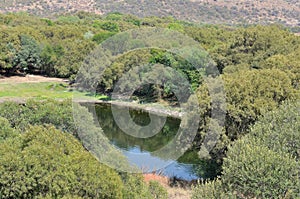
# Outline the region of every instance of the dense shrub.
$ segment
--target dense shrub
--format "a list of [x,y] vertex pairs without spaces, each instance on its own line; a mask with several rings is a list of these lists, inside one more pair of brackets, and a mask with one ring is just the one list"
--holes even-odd
[[48,124],[53,125],[58,129],[64,132],[69,133],[76,137],[83,144],[85,148],[93,153],[100,161],[108,163],[112,165],[116,165],[120,168],[124,167],[128,168],[128,163],[119,151],[115,150],[110,144],[107,138],[105,137],[101,128],[95,125],[93,115],[89,113],[88,109],[82,106],[72,106],[71,100],[60,101],[62,102],[49,99],[41,102],[34,100],[29,100],[24,104],[20,104],[13,102],[0,103],[0,116],[4,117],[8,120],[12,127],[22,132],[26,130],[31,125],[44,125]]
[[[286,102],[281,106],[273,111],[265,113],[251,129],[250,133],[237,141],[229,148],[223,163],[221,180],[214,181],[195,187],[193,198],[206,198],[220,196],[216,198],[228,198],[232,197],[245,198],[298,198],[300,193],[299,168],[299,143],[300,139],[299,134],[299,102]],[[235,195],[231,196],[232,192]]]
[[12,127],[19,129],[23,131],[30,125],[36,125],[51,124],[55,126],[62,131],[71,133],[75,133],[75,126],[73,122],[72,108],[70,99],[60,102],[53,100],[49,99],[42,102],[39,102],[35,100],[29,100],[24,104],[19,104],[15,102],[6,102],[0,104],[0,116],[5,117],[10,123]]
[[15,138],[2,143],[0,147],[0,192],[1,198],[33,198],[39,196],[49,196],[53,198],[60,198],[67,195],[77,196],[91,198],[121,198],[123,186],[120,176],[113,170],[101,164],[86,151],[79,142],[70,135],[61,132],[52,127],[46,127],[32,126],[25,133]]
[[217,180],[210,181],[204,182],[206,183],[199,184],[193,188],[193,192],[192,199],[208,199],[217,198],[224,199],[228,198],[233,199],[237,198],[237,197],[236,193],[226,192],[223,185],[221,180],[219,179],[215,179]]
[[152,198],[160,199],[167,198],[167,193],[166,191],[159,183],[155,182],[150,183],[149,185],[144,183],[143,176],[138,174],[133,174],[133,175],[126,173],[120,174],[123,178],[124,185],[123,198],[126,199],[141,199],[139,198],[148,199],[154,199]]
[[[113,149],[106,138],[103,134],[102,129],[96,126],[92,117],[87,108],[73,104],[73,108],[70,101],[64,101],[46,100],[42,102],[31,100],[24,104],[20,104],[12,102],[0,103],[0,111],[0,198],[19,197],[34,198],[51,198],[55,197],[62,198],[126,198],[131,199],[161,197],[164,193],[163,188],[158,186],[149,186],[145,184],[141,175],[137,175],[123,174],[119,175],[113,170],[98,162],[100,161],[116,166],[121,169],[124,167],[128,168],[127,162],[123,156],[117,151]],[[89,150],[99,161],[96,160],[87,150]],[[60,130],[57,130],[53,127],[48,127],[53,125]],[[31,126],[34,125],[42,125],[45,127],[39,126]],[[80,144],[74,137],[80,140]],[[18,132],[25,132],[23,135]]]
[[116,33],[108,32],[100,32],[102,33],[95,34],[92,38],[92,40],[98,44],[99,44],[115,34]]
[[223,169],[223,175],[222,177],[224,186],[227,186],[241,194],[248,197],[271,198],[294,198],[300,194],[299,189],[300,185],[299,178],[299,169],[296,161],[288,154],[273,151],[264,146],[258,145],[254,143],[248,143],[247,137],[246,139],[238,140],[228,151],[227,156],[224,160]]
[[262,116],[259,120],[251,129],[251,137],[258,143],[265,146],[274,151],[279,152],[283,151],[291,155],[299,161],[300,157],[300,135],[299,131],[300,127],[300,121],[299,112],[300,102],[298,101],[296,102],[285,103],[277,110],[266,113],[263,117]]
[[9,139],[7,138],[12,138],[18,135],[18,133],[12,128],[11,127],[9,122],[6,118],[0,117],[0,143],[4,140]]
[[154,199],[164,199],[168,197],[168,193],[167,192],[159,183],[160,182],[154,181],[150,181],[149,184],[149,188],[150,192]]

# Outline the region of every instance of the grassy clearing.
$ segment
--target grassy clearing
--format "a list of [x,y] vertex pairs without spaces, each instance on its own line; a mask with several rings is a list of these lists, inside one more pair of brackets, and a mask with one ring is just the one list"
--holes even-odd
[[76,95],[76,98],[87,99],[104,99],[107,97],[105,96],[93,96],[89,93],[85,92],[72,91],[69,87],[67,83],[58,82],[60,83],[52,82],[42,82],[38,83],[0,83],[0,99],[3,98],[26,98],[45,99],[49,98],[56,99],[64,99],[71,98]]

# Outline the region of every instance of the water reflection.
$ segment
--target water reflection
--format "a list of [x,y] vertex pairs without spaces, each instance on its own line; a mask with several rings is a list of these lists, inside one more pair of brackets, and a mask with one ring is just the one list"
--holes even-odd
[[[112,114],[110,105],[104,104],[95,106],[100,125],[108,138],[115,146],[122,150],[124,154],[132,164],[137,166],[146,172],[159,169],[162,174],[171,177],[175,176],[185,180],[191,180],[201,178],[209,178],[215,175],[214,170],[214,164],[199,159],[196,151],[190,150],[177,160],[172,160],[157,156],[155,156],[151,153],[163,147],[174,138],[178,131],[181,121],[178,119],[168,117],[164,126],[161,131],[151,138],[137,138],[124,133],[115,122]],[[130,110],[130,115],[135,123],[142,126],[146,126],[150,121],[149,113],[142,111],[134,110]]]

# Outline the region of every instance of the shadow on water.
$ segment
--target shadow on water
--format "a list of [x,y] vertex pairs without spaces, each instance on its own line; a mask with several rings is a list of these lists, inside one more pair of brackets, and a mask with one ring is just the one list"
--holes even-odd
[[[198,155],[196,150],[190,149],[182,156],[177,160],[167,160],[162,157],[155,156],[151,153],[163,147],[174,138],[179,128],[181,120],[179,119],[168,117],[165,124],[159,133],[149,138],[137,138],[123,132],[118,126],[115,121],[109,104],[98,104],[95,108],[99,123],[105,134],[112,144],[123,151],[123,153],[131,163],[141,168],[146,172],[150,169],[152,171],[158,169],[157,173],[170,177],[176,177],[188,181],[203,178],[203,179],[215,177],[218,169],[217,164],[212,161],[203,160],[199,159]],[[149,113],[141,110],[130,110],[130,115],[132,119],[137,125],[144,126],[148,125],[150,121]],[[156,165],[168,165],[162,168]]]

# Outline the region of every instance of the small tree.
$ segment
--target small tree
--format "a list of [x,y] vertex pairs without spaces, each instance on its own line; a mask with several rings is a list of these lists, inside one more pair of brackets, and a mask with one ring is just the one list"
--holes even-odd
[[25,35],[21,35],[20,38],[21,44],[21,48],[15,55],[13,61],[13,65],[15,70],[23,70],[27,71],[32,72],[37,69],[40,69],[42,61],[40,56],[41,50],[40,46],[38,44],[35,39],[29,36]]

